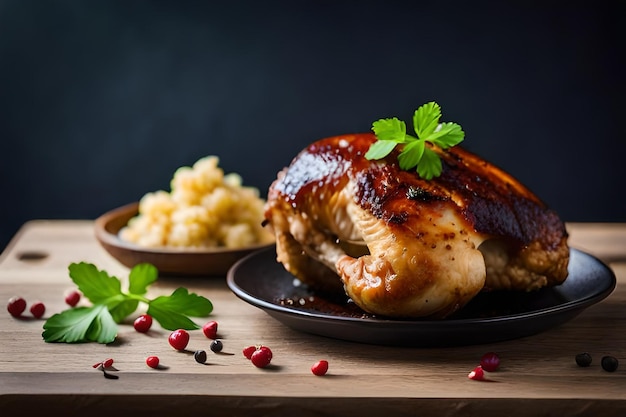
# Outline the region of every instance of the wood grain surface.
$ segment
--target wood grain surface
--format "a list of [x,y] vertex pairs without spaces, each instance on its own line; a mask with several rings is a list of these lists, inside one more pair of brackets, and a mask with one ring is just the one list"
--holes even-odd
[[[381,346],[355,343],[306,334],[289,329],[260,310],[238,299],[228,288],[223,277],[201,278],[162,278],[150,288],[149,297],[167,293],[181,285],[212,300],[215,309],[210,318],[196,320],[200,324],[212,319],[219,322],[218,335],[224,343],[223,355],[210,352],[210,341],[199,331],[192,331],[188,350],[204,349],[209,353],[206,365],[196,363],[191,352],[175,352],[167,343],[169,332],[155,325],[147,335],[136,332],[130,322],[120,325],[118,337],[114,344],[48,344],[40,337],[45,318],[66,308],[63,295],[74,287],[67,270],[69,263],[87,261],[123,279],[129,270],[110,257],[94,239],[92,220],[37,220],[25,223],[0,258],[0,299],[7,301],[16,294],[30,302],[41,300],[48,306],[44,319],[14,319],[5,310],[0,316],[0,410],[4,413],[58,412],[67,415],[109,415],[113,413],[163,415],[299,415],[429,415],[453,416],[480,415],[514,416],[531,415],[626,415],[626,224],[568,224],[571,245],[604,260],[616,274],[618,282],[614,293],[564,325],[529,337],[499,343],[447,348],[414,348]],[[488,374],[489,382],[472,381],[466,376],[489,350],[501,355],[501,370]],[[275,353],[270,368],[257,369],[240,353],[245,346],[264,343]],[[107,380],[92,364],[113,357],[119,380]],[[613,355],[621,362],[617,372],[604,372],[599,363],[603,355]],[[311,373],[310,366],[321,358],[330,362],[329,374],[319,378]],[[593,355],[593,364],[586,369],[575,365],[574,356],[582,351]],[[145,358],[151,355],[159,356],[164,369],[156,370],[146,367]]]

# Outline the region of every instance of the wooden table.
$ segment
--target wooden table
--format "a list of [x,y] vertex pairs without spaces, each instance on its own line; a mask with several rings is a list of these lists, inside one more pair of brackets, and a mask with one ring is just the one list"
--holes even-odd
[[[224,278],[162,278],[150,289],[151,293],[169,292],[180,284],[209,298],[215,306],[211,319],[218,321],[225,352],[234,355],[216,355],[209,350],[209,340],[199,331],[192,332],[189,348],[209,351],[208,365],[197,364],[189,354],[174,351],[167,343],[169,332],[157,327],[147,335],[136,332],[130,324],[121,325],[117,341],[111,345],[87,344],[47,344],[41,338],[43,320],[17,320],[4,311],[0,316],[0,409],[3,415],[45,413],[69,415],[109,415],[113,413],[145,412],[154,415],[192,414],[197,415],[413,415],[463,416],[590,415],[597,416],[626,415],[626,224],[568,224],[571,245],[603,259],[614,271],[619,281],[613,294],[562,326],[522,339],[484,345],[435,349],[392,347],[360,344],[301,333],[286,327],[230,293]],[[129,271],[108,255],[95,241],[92,221],[32,221],[24,225],[0,257],[0,299],[6,300],[17,294],[29,301],[41,300],[48,306],[45,317],[65,309],[64,292],[74,287],[66,269],[71,262],[87,261],[121,278]],[[493,382],[475,382],[466,377],[487,350],[501,354],[502,369],[489,375]],[[270,369],[256,369],[241,353],[243,347],[261,343],[271,347],[275,355]],[[92,365],[109,357],[115,360],[117,380],[108,380]],[[605,372],[599,365],[602,355],[613,355],[622,362],[616,373]],[[330,361],[330,372],[324,377],[313,376],[309,367],[320,358]],[[595,358],[591,367],[581,368],[574,363],[575,354],[586,351]],[[158,355],[166,370],[154,370],[145,365],[146,356]],[[199,325],[209,319],[198,319]]]

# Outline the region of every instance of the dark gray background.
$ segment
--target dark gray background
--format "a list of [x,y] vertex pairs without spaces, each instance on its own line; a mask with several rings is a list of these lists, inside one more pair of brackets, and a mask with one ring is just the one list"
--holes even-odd
[[624,52],[626,20],[619,1],[553,2],[292,1],[288,2],[239,1],[201,2],[179,1],[54,1],[0,0],[0,250],[24,222],[36,218],[93,218],[114,207],[136,200],[148,191],[167,189],[174,170],[207,155],[218,155],[225,172],[238,171],[246,184],[258,187],[264,195],[276,173],[304,146],[324,136],[369,130],[373,119],[397,116],[409,121],[415,107],[433,99],[443,106],[444,120],[461,123],[466,133],[465,146],[517,176],[568,221],[626,221],[626,170]]

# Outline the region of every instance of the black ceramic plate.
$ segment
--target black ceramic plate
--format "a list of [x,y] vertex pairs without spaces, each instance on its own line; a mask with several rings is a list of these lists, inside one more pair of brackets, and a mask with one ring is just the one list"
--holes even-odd
[[365,313],[345,298],[334,299],[314,292],[303,286],[275,260],[276,256],[275,248],[271,247],[251,254],[240,260],[228,271],[227,282],[230,288],[239,298],[261,309],[287,326],[300,331],[349,341],[382,345],[436,347],[466,345],[496,342],[527,336],[541,332],[569,321],[588,307],[606,298],[615,289],[616,281],[613,271],[595,257],[575,249],[570,250],[569,276],[563,285],[530,293],[505,292],[480,294],[456,315],[442,320],[399,320],[377,317]]

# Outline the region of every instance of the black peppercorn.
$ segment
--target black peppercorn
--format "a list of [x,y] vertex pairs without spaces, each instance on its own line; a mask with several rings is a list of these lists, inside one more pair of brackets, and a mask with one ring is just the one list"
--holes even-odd
[[211,342],[210,347],[211,350],[216,353],[221,352],[223,348],[223,343],[219,340],[215,340]]
[[199,363],[205,363],[207,358],[207,355],[205,351],[203,350],[196,350],[194,354],[194,359]]
[[582,367],[586,367],[590,366],[592,362],[592,358],[590,354],[585,352],[586,353],[581,353],[576,355],[575,359],[577,364]]
[[619,362],[618,361],[615,357],[611,356],[604,356],[601,360],[601,365],[604,370],[608,372],[613,372],[617,370]]

